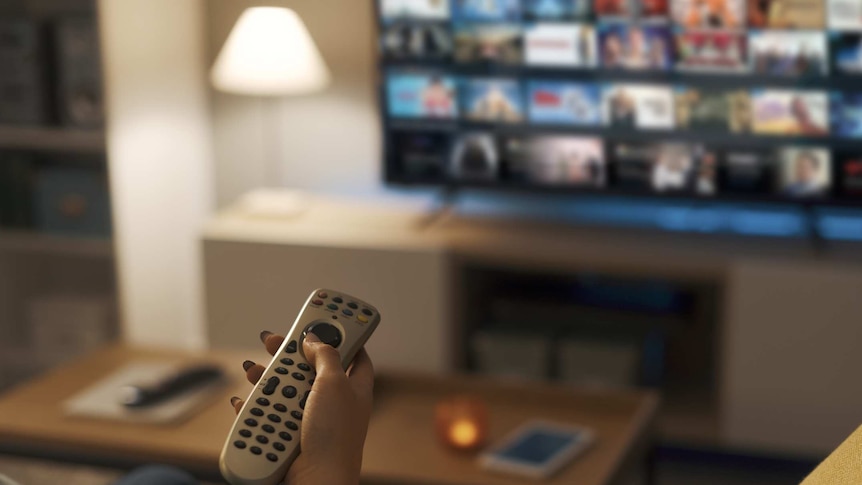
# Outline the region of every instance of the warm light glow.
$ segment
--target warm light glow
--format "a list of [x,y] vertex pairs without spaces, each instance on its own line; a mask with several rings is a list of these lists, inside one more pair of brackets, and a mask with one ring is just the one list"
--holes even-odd
[[470,447],[476,444],[479,435],[479,431],[475,423],[465,419],[454,421],[451,425],[449,433],[452,444],[461,447]]
[[240,94],[270,96],[305,94],[321,90],[327,86],[330,80],[329,72],[305,25],[293,10],[277,7],[254,7],[246,10],[238,20],[214,64],[211,75],[214,86],[219,90]]

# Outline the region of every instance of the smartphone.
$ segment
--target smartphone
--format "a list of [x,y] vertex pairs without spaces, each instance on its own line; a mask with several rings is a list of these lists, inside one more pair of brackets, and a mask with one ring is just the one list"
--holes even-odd
[[497,444],[480,456],[480,464],[485,469],[513,474],[534,479],[543,479],[553,475],[589,448],[595,440],[592,430],[578,426],[568,425],[533,419],[516,429]]

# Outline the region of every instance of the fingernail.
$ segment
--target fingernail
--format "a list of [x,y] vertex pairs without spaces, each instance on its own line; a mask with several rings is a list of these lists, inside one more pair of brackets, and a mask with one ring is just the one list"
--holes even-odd
[[267,330],[265,330],[260,333],[260,340],[264,343],[265,343],[267,338],[271,335],[273,334],[273,333]]
[[316,334],[312,332],[308,332],[305,337],[305,340],[312,343],[316,343],[321,342],[319,338]]
[[244,370],[247,371],[256,364],[254,362],[250,360],[245,360],[242,365]]
[[236,405],[240,400],[240,398],[235,396],[232,396],[230,400],[232,406],[236,406]]

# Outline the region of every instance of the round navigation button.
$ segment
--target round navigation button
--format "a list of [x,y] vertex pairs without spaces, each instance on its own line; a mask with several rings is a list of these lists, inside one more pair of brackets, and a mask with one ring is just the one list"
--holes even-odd
[[313,324],[307,328],[304,333],[313,332],[320,340],[320,341],[336,348],[342,343],[342,335],[340,330],[332,324],[322,322]]

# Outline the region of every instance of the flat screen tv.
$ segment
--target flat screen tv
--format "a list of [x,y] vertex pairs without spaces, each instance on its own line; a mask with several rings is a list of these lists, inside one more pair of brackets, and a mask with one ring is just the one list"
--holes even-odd
[[376,0],[379,23],[380,85],[387,182],[395,184],[509,188],[601,194],[790,202],[807,205],[862,205],[862,0]]

